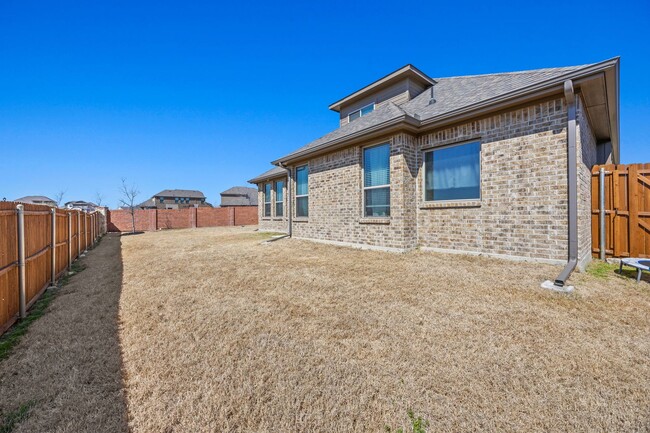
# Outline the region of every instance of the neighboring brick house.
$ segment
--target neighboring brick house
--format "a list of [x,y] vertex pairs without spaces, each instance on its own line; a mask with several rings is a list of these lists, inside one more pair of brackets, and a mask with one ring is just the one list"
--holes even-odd
[[594,64],[518,72],[433,79],[409,64],[329,106],[340,115],[340,128],[273,162],[276,167],[249,181],[258,185],[260,226],[261,230],[290,231],[293,237],[336,243],[401,251],[419,248],[445,252],[458,252],[555,263],[578,262],[582,267],[591,257],[590,202],[591,165],[619,160],[618,98],[619,62],[617,58]]
[[201,191],[193,190],[185,190],[176,189],[172,190],[164,190],[136,206],[136,208],[143,209],[180,209],[192,207],[213,207],[208,203],[206,202],[206,198]]
[[228,189],[220,193],[221,199],[220,207],[245,206],[258,206],[258,191],[254,188],[237,186]]

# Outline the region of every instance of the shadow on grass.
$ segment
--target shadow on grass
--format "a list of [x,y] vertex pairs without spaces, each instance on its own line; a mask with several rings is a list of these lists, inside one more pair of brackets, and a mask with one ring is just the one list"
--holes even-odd
[[128,422],[123,380],[118,318],[123,269],[119,234],[109,235],[84,258],[76,262],[74,268],[78,273],[62,278],[57,289],[47,291],[33,306],[28,317],[7,334],[6,346],[1,353],[5,358],[0,364],[2,383],[0,390],[0,433],[7,433],[17,429],[21,431],[99,431],[128,432]]

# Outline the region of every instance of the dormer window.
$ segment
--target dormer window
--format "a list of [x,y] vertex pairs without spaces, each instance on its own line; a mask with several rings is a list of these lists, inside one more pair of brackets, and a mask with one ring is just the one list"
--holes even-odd
[[368,105],[361,108],[360,109],[350,113],[348,116],[348,121],[350,122],[370,113],[374,111],[375,105],[374,103]]

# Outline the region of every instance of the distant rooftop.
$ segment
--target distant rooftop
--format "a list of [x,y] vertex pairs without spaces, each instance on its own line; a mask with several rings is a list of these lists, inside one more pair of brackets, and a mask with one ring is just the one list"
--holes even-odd
[[15,202],[30,203],[38,203],[49,202],[56,203],[56,200],[54,200],[46,196],[26,196],[14,200]]
[[172,198],[176,197],[201,198],[205,198],[205,196],[202,192],[197,190],[168,189],[160,192],[154,195],[154,197],[172,197]]

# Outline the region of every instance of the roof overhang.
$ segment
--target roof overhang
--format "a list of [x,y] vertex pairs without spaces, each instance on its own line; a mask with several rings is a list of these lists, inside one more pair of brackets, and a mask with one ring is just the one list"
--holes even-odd
[[437,82],[429,77],[413,65],[409,64],[385,76],[365,87],[331,104],[328,109],[339,112],[343,105],[347,105],[364,98],[370,93],[376,92],[408,78],[422,84],[426,87],[433,85]]
[[262,175],[249,180],[248,179],[248,183],[253,184],[257,184],[271,180],[276,179],[286,178],[287,177],[287,173],[285,172],[283,173],[275,173],[267,175]]
[[[575,71],[510,92],[427,119],[420,120],[408,115],[404,115],[320,145],[287,155],[272,162],[272,164],[281,166],[362,142],[399,130],[415,133],[419,133],[472,119],[517,106],[536,100],[562,94],[565,80],[572,80],[582,94],[592,125],[599,123],[594,132],[598,141],[610,141],[612,145],[613,163],[619,163],[620,150],[619,129],[619,71],[620,59],[616,57]],[[600,98],[596,95],[600,84],[604,97]]]

